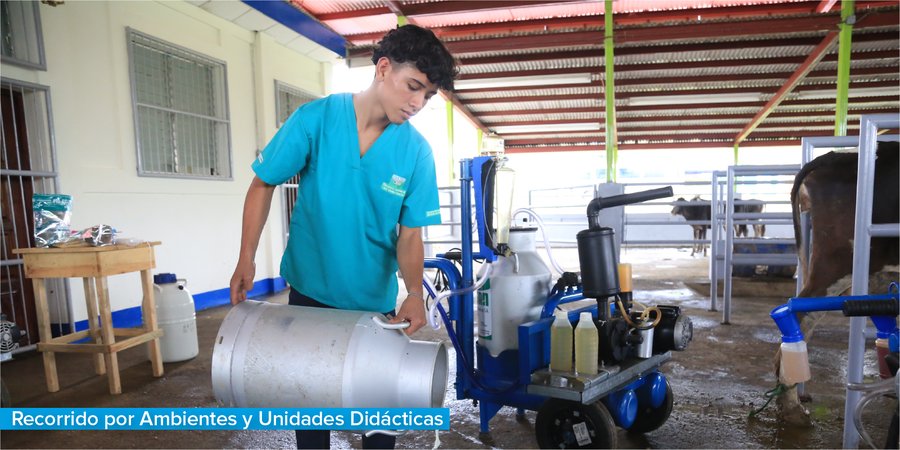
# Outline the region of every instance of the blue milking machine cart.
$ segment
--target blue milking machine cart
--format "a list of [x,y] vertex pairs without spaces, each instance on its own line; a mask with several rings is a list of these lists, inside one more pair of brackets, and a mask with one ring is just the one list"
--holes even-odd
[[[602,209],[672,196],[671,187],[594,199],[587,206],[589,228],[577,234],[580,273],[563,273],[554,284],[550,271],[534,251],[535,228],[509,228],[510,215],[499,214],[495,224],[495,184],[501,184],[503,160],[495,156],[461,160],[461,250],[426,259],[425,268],[437,269],[443,280],[438,289],[426,279],[426,289],[435,299],[429,311],[430,321],[440,314],[456,350],[457,372],[455,386],[458,399],[471,399],[479,405],[482,438],[488,438],[490,419],[504,406],[515,407],[520,418],[526,409],[537,411],[535,434],[541,448],[616,448],[618,427],[634,432],[647,432],[657,429],[668,419],[673,407],[673,393],[665,376],[657,369],[671,357],[671,350],[684,350],[692,337],[691,320],[676,306],[644,306],[632,301],[631,292],[620,292],[617,252],[612,229],[600,226],[599,213]],[[556,309],[567,310],[570,323],[577,321],[581,312],[591,312],[599,337],[599,371],[595,376],[550,370],[550,329]],[[479,239],[477,251],[473,246],[473,183],[476,223]],[[472,263],[482,261],[482,274],[476,282]],[[439,300],[449,297],[449,311],[444,310]],[[475,300],[477,296],[478,340],[476,343]],[[540,224],[540,218],[526,210]]]

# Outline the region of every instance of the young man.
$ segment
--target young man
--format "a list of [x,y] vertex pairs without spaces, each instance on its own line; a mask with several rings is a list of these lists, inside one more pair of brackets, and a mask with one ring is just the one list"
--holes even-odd
[[[290,226],[290,236],[281,265],[281,275],[291,286],[289,303],[294,305],[372,311],[393,315],[398,291],[396,271],[400,269],[408,294],[391,322],[409,321],[408,335],[426,324],[422,284],[424,253],[420,227],[441,223],[433,155],[428,143],[408,122],[439,89],[451,90],[457,70],[453,57],[431,31],[409,24],[386,33],[374,51],[375,76],[369,88],[358,94],[336,94],[304,105],[294,112],[252,165],[255,174],[245,199],[239,259],[230,284],[232,305],[245,300],[247,291],[252,288],[255,272],[254,258],[276,186],[300,173],[299,191]],[[329,431],[297,431],[298,448],[329,447]],[[364,448],[393,448],[394,438],[378,434],[362,440]]]

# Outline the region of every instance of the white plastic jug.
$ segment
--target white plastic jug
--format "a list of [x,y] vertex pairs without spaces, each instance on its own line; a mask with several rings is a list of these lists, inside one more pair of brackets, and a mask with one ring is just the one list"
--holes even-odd
[[165,334],[159,339],[161,353],[163,362],[167,363],[187,360],[196,357],[199,352],[194,301],[190,293],[185,287],[186,281],[177,279],[176,275],[171,273],[163,273],[154,276],[154,291],[158,323],[159,327]]
[[386,322],[385,317],[378,313],[285,305],[247,300],[234,306],[223,321],[216,338],[212,358],[212,383],[215,396],[220,405],[231,407],[310,408],[350,407],[354,408],[441,407],[445,395],[448,373],[447,351],[441,343],[410,340],[401,330],[385,328],[379,321]]

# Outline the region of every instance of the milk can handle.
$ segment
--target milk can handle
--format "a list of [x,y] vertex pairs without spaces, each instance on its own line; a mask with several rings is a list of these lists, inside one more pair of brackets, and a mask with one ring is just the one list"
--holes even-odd
[[386,322],[377,316],[373,316],[372,319],[378,325],[385,329],[404,329],[409,327],[411,323],[407,322],[394,323],[394,324]]

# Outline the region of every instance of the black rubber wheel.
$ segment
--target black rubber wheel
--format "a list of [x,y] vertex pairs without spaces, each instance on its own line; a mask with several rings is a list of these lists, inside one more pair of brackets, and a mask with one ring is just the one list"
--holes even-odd
[[550,399],[538,410],[535,425],[535,431],[539,448],[550,449],[587,448],[617,448],[617,429],[612,417],[606,407],[600,401],[587,405],[577,402],[558,399]]
[[657,429],[665,423],[671,414],[673,407],[673,393],[670,385],[668,379],[666,379],[666,392],[663,404],[656,409],[649,405],[645,407],[639,406],[639,408],[634,422],[628,430],[629,433],[646,433]]

